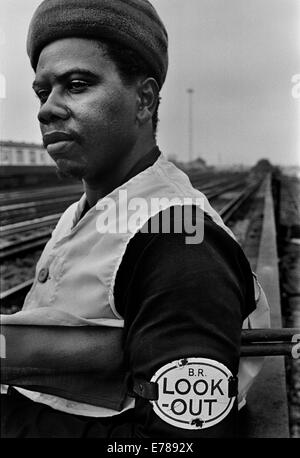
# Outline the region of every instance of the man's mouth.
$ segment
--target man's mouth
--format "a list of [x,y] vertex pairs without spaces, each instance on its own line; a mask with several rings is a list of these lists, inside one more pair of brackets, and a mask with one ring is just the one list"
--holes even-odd
[[63,143],[67,142],[72,141],[74,140],[73,136],[65,132],[61,131],[51,131],[53,132],[45,133],[43,136],[43,143],[46,148],[50,145],[52,145],[63,142]]

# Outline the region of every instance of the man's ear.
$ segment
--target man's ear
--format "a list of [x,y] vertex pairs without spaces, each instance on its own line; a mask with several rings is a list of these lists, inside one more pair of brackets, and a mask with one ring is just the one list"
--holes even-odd
[[143,125],[149,121],[152,117],[155,111],[159,98],[159,88],[157,83],[154,78],[148,77],[150,78],[142,79],[138,84],[138,90],[137,107],[136,116],[137,122],[141,125]]

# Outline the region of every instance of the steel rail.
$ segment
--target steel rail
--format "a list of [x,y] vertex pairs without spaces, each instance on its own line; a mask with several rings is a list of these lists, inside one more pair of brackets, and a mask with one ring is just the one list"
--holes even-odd
[[203,192],[207,192],[211,190],[215,190],[225,186],[226,188],[226,185],[231,186],[231,185],[236,183],[237,185],[240,184],[245,183],[245,178],[241,178],[233,180],[233,181],[228,179],[228,176],[226,180],[225,178],[206,183],[202,183],[201,180],[193,179],[190,180],[193,186],[194,187],[199,190]]
[[222,217],[225,223],[229,221],[232,217],[235,212],[242,206],[242,204],[254,194],[260,186],[263,180],[258,181],[260,182],[250,185],[235,198],[233,199],[219,211],[220,216]]
[[13,212],[18,210],[29,209],[36,209],[37,207],[50,206],[54,205],[58,203],[62,203],[71,201],[73,197],[76,198],[77,196],[82,194],[82,193],[78,192],[70,195],[59,196],[61,197],[55,197],[51,199],[43,199],[39,201],[34,201],[15,204],[12,204],[0,206],[0,212]]
[[17,285],[16,286],[5,291],[0,293],[0,301],[1,311],[3,307],[5,309],[6,309],[20,304],[20,300],[24,300],[25,296],[30,289],[34,281],[34,279],[30,279]]
[[42,189],[44,190],[38,189],[40,190],[33,189],[29,191],[28,190],[8,192],[0,192],[0,205],[6,205],[8,201],[12,204],[21,204],[28,201],[33,199],[38,200],[52,197],[70,195],[78,192],[82,192],[82,185],[74,184],[76,185],[62,186],[58,186]]
[[42,248],[46,244],[49,239],[51,235],[51,230],[38,235],[33,235],[24,239],[17,240],[11,243],[6,246],[1,247],[0,252],[0,261],[4,261],[13,257],[17,257],[17,256],[36,249]]
[[244,180],[242,181],[238,181],[230,184],[226,186],[223,186],[217,187],[211,190],[210,189],[207,191],[204,189],[199,189],[204,192],[207,198],[211,200],[216,198],[219,197],[220,197],[220,195],[229,191],[231,191],[239,187],[245,183]]
[[15,223],[3,226],[0,229],[0,234],[3,236],[10,236],[15,234],[37,229],[53,224],[57,223],[62,213],[57,213],[55,214],[49,215],[22,222]]

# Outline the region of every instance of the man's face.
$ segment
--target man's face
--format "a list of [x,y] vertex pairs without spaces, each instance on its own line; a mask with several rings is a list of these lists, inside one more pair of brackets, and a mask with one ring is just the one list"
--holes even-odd
[[38,116],[44,144],[62,174],[82,178],[93,186],[120,167],[133,148],[138,136],[138,125],[136,121],[136,113],[138,105],[137,85],[125,86],[120,77],[115,64],[107,57],[97,42],[88,39],[70,38],[56,41],[45,47],[40,54],[33,87],[40,100],[41,104]]

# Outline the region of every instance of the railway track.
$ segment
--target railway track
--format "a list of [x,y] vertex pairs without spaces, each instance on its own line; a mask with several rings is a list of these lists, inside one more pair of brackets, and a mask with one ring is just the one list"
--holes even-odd
[[[61,213],[72,203],[79,199],[83,192],[82,187],[73,189],[74,188],[67,188],[62,195],[60,190],[55,190],[55,193],[49,199],[49,194],[42,192],[37,196],[30,196],[30,201],[28,196],[25,196],[22,201],[18,201],[17,203],[13,203],[9,200],[9,204],[0,204],[0,210],[2,226],[2,233],[12,232],[14,227],[13,225],[17,223],[28,222],[29,219],[35,219],[50,215],[54,212],[58,214],[59,210]],[[205,192],[224,188],[225,185],[231,186],[228,183],[228,178],[216,179],[208,184],[202,184],[203,179],[195,178],[192,182],[196,188],[201,188]],[[17,232],[22,224],[15,226]],[[236,177],[231,183],[233,184],[237,182]]]
[[39,189],[25,190],[6,192],[0,192],[0,207],[7,205],[7,201],[11,205],[16,204],[20,204],[34,200],[34,201],[38,201],[49,198],[53,198],[61,196],[65,196],[75,194],[82,191],[82,184],[76,184],[74,185],[48,187],[44,189]]
[[48,215],[55,211],[56,212],[60,211],[63,212],[70,204],[79,199],[81,193],[77,193],[70,196],[66,196],[34,202],[28,202],[4,206],[0,207],[1,218],[3,226],[15,223],[26,221],[30,215],[33,219],[36,216],[40,217]]
[[[14,205],[23,204],[31,201],[36,202],[46,199],[60,197],[74,194],[82,192],[82,184],[73,184],[75,185],[60,186],[48,187],[44,189],[30,189],[32,190],[25,189],[17,191],[0,191],[0,211],[6,206],[9,201],[9,205]],[[202,173],[197,172],[191,174],[191,179],[196,180],[199,185],[206,185],[209,181],[213,186],[223,181],[228,181],[228,174],[221,178],[215,173]]]
[[52,214],[38,218],[34,218],[34,219],[22,222],[14,223],[7,225],[1,227],[0,233],[2,237],[6,237],[25,232],[43,228],[57,223],[62,213],[56,213]]
[[16,257],[43,247],[49,239],[51,235],[51,230],[42,234],[34,235],[27,237],[23,240],[21,239],[10,243],[6,246],[2,247],[0,251],[0,261],[4,261],[10,258]]
[[50,199],[44,199],[40,200],[0,206],[1,222],[4,227],[11,224],[24,222],[31,218],[43,217],[55,212],[55,213],[62,212],[71,204],[79,199],[82,194],[82,189],[81,191],[67,195],[56,197],[54,196]]

